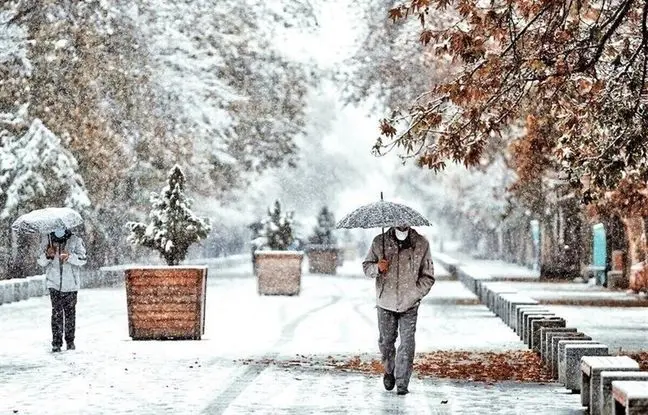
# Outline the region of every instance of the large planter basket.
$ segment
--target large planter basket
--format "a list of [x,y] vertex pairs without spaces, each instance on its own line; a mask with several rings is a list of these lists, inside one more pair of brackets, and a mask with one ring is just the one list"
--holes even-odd
[[331,274],[336,274],[336,270],[339,262],[339,257],[337,247],[326,245],[312,245],[307,248],[307,253],[310,273]]
[[298,295],[300,291],[301,279],[301,271],[303,259],[303,252],[299,251],[257,251],[255,255],[256,258],[255,262],[257,279],[258,293],[262,295]]
[[190,267],[175,266],[171,267],[150,267],[132,268],[125,271],[125,277],[127,297],[129,336],[134,340],[190,339],[199,340],[204,333],[207,267],[194,266]]

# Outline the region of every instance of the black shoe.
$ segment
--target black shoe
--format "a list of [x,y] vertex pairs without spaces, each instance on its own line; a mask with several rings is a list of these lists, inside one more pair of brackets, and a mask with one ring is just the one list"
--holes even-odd
[[71,343],[67,343],[67,350],[75,350],[75,346],[74,342],[69,342]]
[[398,386],[397,391],[397,395],[405,395],[409,393],[408,388],[404,386]]
[[395,385],[395,378],[393,374],[391,374],[385,373],[383,377],[383,382],[385,389],[389,391],[393,390],[393,389]]
[[55,346],[51,348],[53,353],[61,352],[61,347],[59,346]]

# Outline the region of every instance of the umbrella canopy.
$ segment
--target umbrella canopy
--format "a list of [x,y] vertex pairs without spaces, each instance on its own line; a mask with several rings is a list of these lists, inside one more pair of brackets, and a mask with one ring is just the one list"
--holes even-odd
[[335,228],[368,228],[408,226],[431,226],[431,223],[422,215],[415,210],[407,206],[397,203],[382,200],[359,207],[340,220]]
[[73,209],[65,207],[63,208],[47,208],[35,210],[19,217],[12,225],[12,231],[19,233],[48,233],[52,232],[56,229],[62,227],[69,229],[83,224],[83,220],[80,214]]

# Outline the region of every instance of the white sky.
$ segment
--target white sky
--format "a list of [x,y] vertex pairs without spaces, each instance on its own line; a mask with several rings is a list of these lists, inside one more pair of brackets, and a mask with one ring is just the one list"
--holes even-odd
[[[383,157],[376,157],[371,154],[371,149],[379,133],[379,120],[382,114],[374,111],[370,117],[370,105],[343,107],[342,102],[338,99],[336,113],[337,117],[334,121],[330,133],[323,137],[323,146],[326,151],[339,157],[341,163],[350,163],[363,174],[364,180],[357,182],[350,182],[348,187],[340,193],[336,204],[332,205],[338,218],[361,204],[373,202],[379,199],[381,190],[385,193],[385,199],[393,200],[397,191],[391,183],[391,174],[397,166],[398,160],[394,153]],[[334,70],[353,54],[362,33],[361,23],[353,12],[360,9],[357,5],[353,6],[349,0],[325,1],[316,4],[318,27],[310,34],[295,35],[294,31],[286,33],[280,44],[287,55],[299,61],[315,61],[323,70]],[[340,96],[341,92],[339,87],[329,82],[322,86],[322,93],[332,96]]]

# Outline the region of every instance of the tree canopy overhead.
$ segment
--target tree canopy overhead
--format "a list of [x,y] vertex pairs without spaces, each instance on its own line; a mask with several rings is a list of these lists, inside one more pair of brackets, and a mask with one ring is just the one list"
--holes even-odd
[[[414,0],[389,9],[389,17],[395,22],[408,18],[417,18],[422,26],[418,40],[425,46],[421,53],[433,53],[440,59],[449,57],[456,67],[451,75],[421,94],[408,108],[381,122],[381,136],[374,147],[378,153],[391,146],[402,147],[408,155],[416,155],[419,165],[439,170],[452,161],[470,165],[479,164],[491,144],[500,139],[510,125],[525,122],[527,127],[525,135],[515,143],[514,154],[519,160],[516,167],[520,176],[535,177],[545,169],[555,168],[563,178],[578,186],[585,176],[589,196],[595,199],[630,177],[643,184],[648,177],[648,147],[644,135],[648,128],[646,75],[648,71],[648,1],[643,0],[539,0],[495,0],[488,2],[469,0]],[[534,154],[543,156],[526,163],[520,157]],[[441,12],[447,19],[437,19]]]

